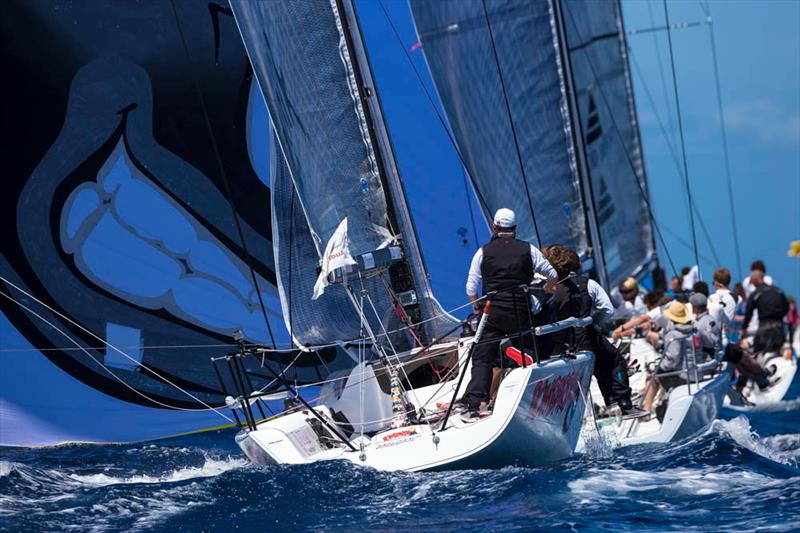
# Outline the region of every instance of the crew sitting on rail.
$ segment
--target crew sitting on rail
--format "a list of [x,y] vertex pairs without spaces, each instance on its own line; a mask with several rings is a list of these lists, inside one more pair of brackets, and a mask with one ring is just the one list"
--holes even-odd
[[647,308],[647,312],[634,317],[614,329],[612,333],[612,338],[616,340],[626,337],[636,336],[639,337],[644,336],[653,346],[657,346],[658,342],[660,338],[656,332],[660,329],[659,320],[663,320],[663,310],[673,299],[662,291],[658,290],[653,290],[644,295],[643,300]]
[[626,320],[632,317],[645,313],[647,310],[645,306],[638,282],[633,277],[628,277],[619,284],[617,293],[612,295],[613,301],[615,308],[615,317]]
[[541,351],[546,355],[563,353],[570,348],[576,351],[587,350],[595,354],[594,374],[606,405],[610,410],[616,404],[624,415],[635,416],[646,414],[633,406],[631,400],[631,391],[628,381],[628,367],[626,359],[600,332],[598,328],[615,314],[607,293],[598,283],[593,280],[578,274],[581,266],[579,258],[575,252],[557,243],[547,247],[544,251],[545,257],[555,269],[559,279],[554,292],[544,304],[544,321],[551,323],[571,317],[581,318],[591,316],[594,323],[586,328],[577,328],[573,331],[566,330],[550,334],[542,338],[540,343]]
[[769,374],[753,357],[739,346],[733,343],[725,345],[724,340],[722,325],[717,320],[708,305],[708,299],[702,293],[696,293],[691,296],[690,300],[695,318],[695,327],[701,339],[703,351],[711,357],[715,356],[724,349],[722,360],[732,363],[736,368],[740,375],[747,379],[753,379],[761,390],[770,387]]
[[[464,421],[473,421],[488,414],[489,393],[493,375],[493,367],[500,366],[499,351],[500,337],[516,334],[531,327],[530,318],[538,309],[531,310],[532,305],[538,307],[538,302],[518,287],[532,283],[536,272],[548,278],[547,289],[551,291],[558,274],[538,249],[529,243],[516,238],[516,221],[514,211],[502,207],[496,212],[492,226],[493,234],[491,240],[476,252],[471,263],[466,285],[466,293],[477,312],[484,307],[485,301],[477,297],[478,287],[481,283],[484,295],[492,293],[489,315],[483,334],[483,340],[498,339],[492,342],[482,342],[473,348],[471,378],[464,395],[466,410],[461,416]],[[512,338],[512,343],[522,349],[522,338]]]
[[[674,301],[663,311],[663,315],[668,321],[663,338],[663,348],[662,357],[654,374],[649,380],[645,389],[645,398],[642,406],[643,410],[649,413],[652,409],[655,398],[661,386],[668,388],[686,382],[686,376],[671,373],[679,371],[683,368],[685,359],[691,349],[691,336],[692,330],[690,313],[686,305],[678,301]],[[673,375],[662,376],[669,373]]]

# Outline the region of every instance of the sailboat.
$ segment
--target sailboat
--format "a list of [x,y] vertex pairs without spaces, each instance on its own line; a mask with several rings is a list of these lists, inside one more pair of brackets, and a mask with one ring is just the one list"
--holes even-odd
[[[259,141],[268,134],[266,113],[237,30],[226,4],[156,1],[144,6],[122,0],[95,5],[47,0],[36,2],[11,0],[2,21],[8,77],[3,112],[14,149],[7,152],[2,214],[3,228],[0,265],[0,446],[40,446],[71,442],[124,442],[148,440],[230,424],[209,357],[234,347],[231,334],[241,328],[248,343],[289,348],[289,336],[282,324],[269,227],[269,169]],[[310,353],[297,350],[266,354],[263,361],[280,369],[300,355],[285,376],[302,384],[322,379],[349,357],[336,346]],[[261,388],[269,381],[253,377]]]
[[[235,16],[269,110],[279,155],[273,164],[284,166],[274,174],[286,187],[275,187],[274,215],[280,217],[294,207],[294,222],[277,224],[290,232],[278,242],[279,284],[289,330],[297,343],[337,342],[349,347],[356,364],[350,372],[326,380],[314,405],[283,379],[288,410],[262,421],[255,413],[262,394],[250,387],[236,389],[228,404],[245,421],[236,441],[251,460],[263,463],[302,463],[338,459],[386,470],[421,470],[542,464],[572,456],[577,444],[594,355],[584,351],[542,361],[522,359],[521,366],[503,370],[490,416],[468,424],[453,414],[464,390],[473,348],[479,342],[491,307],[492,294],[485,295],[483,313],[477,324],[456,320],[440,308],[430,289],[386,129],[353,3],[335,0],[328,3],[269,3],[231,2]],[[528,319],[519,332],[536,337],[564,329],[588,326],[590,317],[535,327]],[[307,258],[292,269],[283,261],[283,257]],[[229,358],[258,356],[243,349]],[[526,298],[532,288],[520,287]],[[302,30],[303,40],[291,39]]]
[[[621,8],[618,2],[605,3],[565,0],[546,3],[522,2],[414,2],[410,2],[433,78],[480,198],[503,202],[531,215],[525,239],[542,244],[558,242],[571,246],[583,258],[584,270],[610,288],[631,275],[650,285],[658,268],[651,210],[633,96]],[[615,417],[601,420],[600,426],[621,443],[666,442],[704,430],[717,417],[727,386],[726,375],[715,360],[699,370],[694,383],[675,388],[662,401],[668,412],[645,423],[643,418],[625,420]],[[553,21],[554,33],[521,31],[528,19]],[[632,342],[640,360],[654,361],[658,355],[637,339]],[[644,388],[644,370],[630,376],[633,389]],[[547,56],[554,40],[558,68],[548,69]],[[591,398],[599,402],[602,397],[594,381]],[[586,428],[595,427],[592,412]]]
[[[602,439],[617,446],[624,446],[649,443],[668,443],[696,435],[706,430],[719,415],[725,397],[730,389],[730,369],[720,363],[723,353],[707,362],[698,362],[696,351],[692,347],[684,362],[684,367],[672,374],[682,378],[682,383],[659,393],[654,403],[655,415],[646,417],[625,418],[619,413],[599,417],[589,412],[579,448],[584,449],[587,441],[600,435]],[[647,370],[656,367],[660,360],[660,354],[643,338],[621,340],[621,348],[629,353],[631,359],[637,360],[641,366],[630,377],[630,385],[635,392],[647,390],[649,377]],[[597,399],[602,397],[594,380],[591,387],[591,397]],[[603,412],[598,404],[593,407],[595,412]]]

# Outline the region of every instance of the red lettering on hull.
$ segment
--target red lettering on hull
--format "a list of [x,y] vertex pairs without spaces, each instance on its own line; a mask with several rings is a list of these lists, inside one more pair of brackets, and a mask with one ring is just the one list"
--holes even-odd
[[580,376],[576,373],[566,375],[539,382],[534,386],[531,402],[528,411],[528,415],[532,417],[544,417],[565,409],[576,400],[578,392],[578,387]]

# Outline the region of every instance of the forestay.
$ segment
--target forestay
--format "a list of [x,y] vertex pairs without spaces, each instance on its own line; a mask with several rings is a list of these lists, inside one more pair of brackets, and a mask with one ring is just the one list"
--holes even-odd
[[597,244],[606,267],[609,285],[614,286],[650,261],[654,251],[651,227],[646,204],[647,187],[631,82],[620,6],[618,2],[598,2],[590,0],[561,0],[562,15],[586,153],[600,240]]
[[[543,245],[559,242],[573,248],[583,257],[587,251],[585,219],[562,72],[549,2],[524,0],[442,0],[411,0],[410,4],[420,40],[441,101],[487,218],[499,207],[511,207],[517,214],[519,238]],[[516,131],[517,152],[512,124]]]

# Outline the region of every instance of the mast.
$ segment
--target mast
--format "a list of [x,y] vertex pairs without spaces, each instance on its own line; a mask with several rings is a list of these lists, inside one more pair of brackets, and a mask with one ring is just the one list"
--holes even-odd
[[573,144],[575,148],[575,159],[580,178],[585,217],[589,233],[588,237],[591,249],[591,255],[598,278],[603,286],[608,287],[609,283],[601,237],[598,223],[595,196],[592,182],[589,176],[586,147],[584,142],[585,136],[580,110],[577,100],[575,89],[575,82],[565,37],[564,21],[561,6],[561,0],[551,0],[554,21],[554,32],[561,65],[563,84],[570,116]]
[[[409,268],[404,271],[390,270],[392,288],[399,296],[414,322],[418,322],[424,316],[434,316],[444,313],[432,293],[428,280],[427,271],[419,242],[419,238],[411,216],[406,194],[394,154],[393,145],[385,123],[380,95],[373,77],[369,56],[360,27],[358,16],[353,0],[331,0],[336,2],[337,7],[344,16],[345,30],[354,59],[354,65],[360,85],[359,91],[368,121],[373,140],[376,144],[376,154],[391,208],[389,212],[394,216],[393,223],[403,236],[403,246],[404,256]],[[431,331],[431,336],[438,336],[439,331]]]

